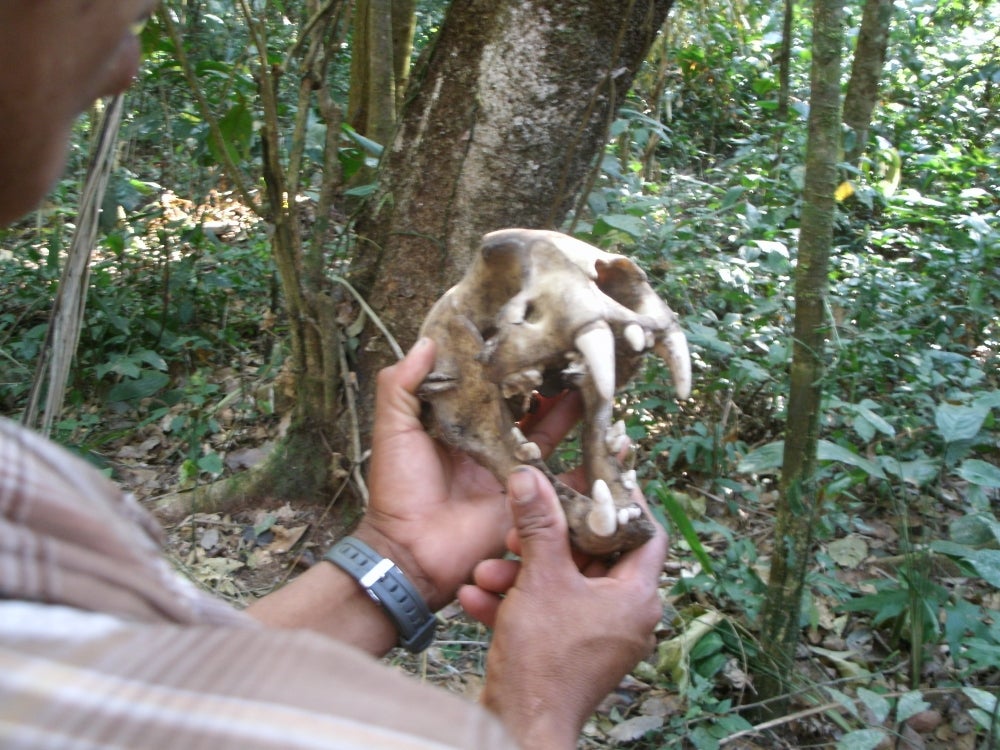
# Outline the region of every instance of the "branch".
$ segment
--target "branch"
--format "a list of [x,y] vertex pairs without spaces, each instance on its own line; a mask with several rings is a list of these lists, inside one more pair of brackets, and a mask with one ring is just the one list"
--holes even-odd
[[173,21],[168,6],[162,5],[158,12],[158,17],[166,29],[175,48],[177,61],[180,65],[201,115],[208,125],[212,139],[222,157],[227,176],[231,179],[244,204],[262,218],[265,218],[253,199],[243,173],[233,159],[217,118],[211,108],[185,49],[182,36]]

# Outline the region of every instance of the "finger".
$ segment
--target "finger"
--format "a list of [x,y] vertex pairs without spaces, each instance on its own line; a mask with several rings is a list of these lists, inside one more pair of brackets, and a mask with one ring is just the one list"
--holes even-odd
[[547,400],[545,407],[539,412],[540,416],[533,415],[522,421],[521,428],[528,440],[538,445],[544,458],[549,456],[581,418],[583,413],[582,395],[578,391],[568,391],[557,398]]
[[474,585],[468,584],[461,587],[457,593],[458,601],[468,615],[489,628],[495,627],[498,611],[502,600],[499,595],[482,589]]
[[522,572],[552,572],[559,573],[570,568],[575,571],[570,550],[567,523],[554,489],[542,473],[533,467],[520,466],[509,475],[508,482],[514,526],[520,543],[520,552],[523,562]]
[[498,594],[504,594],[513,586],[521,566],[517,561],[504,559],[489,559],[479,563],[473,571],[473,582],[481,589]]
[[[605,574],[607,570],[607,565],[585,553],[572,548],[571,553],[573,562],[577,569],[589,577],[599,577]],[[516,527],[512,527],[506,534],[506,548],[515,555],[521,556],[523,551],[521,541]]]
[[419,340],[411,349],[403,360],[381,370],[377,376],[376,411],[373,434],[377,435],[383,431],[391,433],[419,425],[420,401],[415,394],[419,386],[433,368],[436,348],[434,341],[426,337]]
[[657,585],[666,557],[668,546],[668,538],[664,529],[654,518],[649,517],[655,529],[653,537],[639,547],[624,554],[607,573],[611,577],[621,579],[632,579]]

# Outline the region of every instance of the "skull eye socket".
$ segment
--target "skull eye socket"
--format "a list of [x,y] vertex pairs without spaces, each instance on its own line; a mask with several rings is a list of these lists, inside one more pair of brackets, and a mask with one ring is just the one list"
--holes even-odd
[[537,323],[541,318],[541,313],[532,302],[527,302],[524,312],[524,322],[529,323]]

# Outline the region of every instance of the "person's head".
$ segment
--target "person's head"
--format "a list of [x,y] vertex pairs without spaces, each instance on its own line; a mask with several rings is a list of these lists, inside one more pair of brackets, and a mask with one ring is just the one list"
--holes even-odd
[[139,45],[132,30],[154,10],[157,0],[0,0],[0,226],[31,210],[42,199],[63,168],[69,135],[76,116],[97,98],[123,91],[134,76],[139,58]]

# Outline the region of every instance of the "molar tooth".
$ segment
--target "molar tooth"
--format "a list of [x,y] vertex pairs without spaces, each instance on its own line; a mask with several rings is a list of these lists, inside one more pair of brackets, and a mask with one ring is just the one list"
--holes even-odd
[[623,332],[625,338],[631,347],[636,352],[641,352],[646,348],[647,342],[646,334],[642,327],[636,323],[630,323],[625,327]]
[[512,373],[506,376],[501,385],[502,393],[504,398],[509,398],[515,394],[529,393],[540,385],[543,379],[541,371],[536,368],[528,368],[521,371]]
[[540,448],[535,442],[522,442],[514,451],[515,457],[518,461],[525,462],[541,461],[542,456]]
[[638,487],[637,478],[637,474],[635,469],[632,469],[625,472],[621,475],[621,481],[626,490],[632,491]]
[[626,426],[624,420],[618,420],[608,430],[605,437],[605,444],[609,454],[616,456],[628,444],[628,438],[626,432]]
[[594,482],[592,489],[592,497],[594,504],[587,517],[587,523],[593,533],[599,536],[606,537],[611,536],[616,531],[618,524],[618,516],[610,489],[605,480],[599,479]]
[[613,398],[615,383],[615,350],[613,333],[606,323],[590,329],[576,337],[575,344],[583,356],[598,394],[603,400],[608,401]]
[[612,455],[617,455],[626,445],[628,440],[627,436],[621,435],[613,436],[609,434],[606,440],[606,445],[608,452]]

